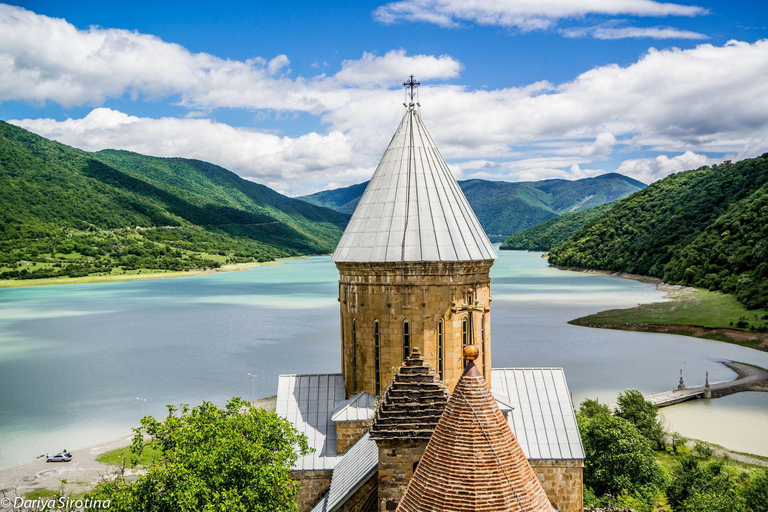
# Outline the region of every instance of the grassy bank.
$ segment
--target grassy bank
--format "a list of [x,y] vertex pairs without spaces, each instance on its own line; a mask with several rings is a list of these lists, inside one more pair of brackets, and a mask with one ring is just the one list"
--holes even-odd
[[708,339],[733,343],[768,352],[768,311],[764,309],[748,310],[731,295],[692,288],[681,288],[673,290],[667,297],[667,301],[641,305],[633,308],[610,310],[572,320],[572,324],[591,327],[687,335]]

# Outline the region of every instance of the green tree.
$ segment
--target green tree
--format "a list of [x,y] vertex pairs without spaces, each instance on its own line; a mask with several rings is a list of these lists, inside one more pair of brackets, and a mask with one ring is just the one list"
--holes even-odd
[[768,512],[768,469],[754,475],[743,487],[741,494],[745,500],[748,509],[755,512]]
[[598,415],[610,415],[611,413],[610,409],[606,404],[602,404],[597,400],[589,399],[585,399],[581,403],[577,414],[586,418],[592,418]]
[[579,417],[579,425],[586,454],[584,473],[584,484],[600,496],[607,494],[617,495],[628,493],[640,495],[647,500],[653,496],[662,477],[661,469],[657,464],[649,441],[641,435],[637,428],[627,420],[614,416],[599,414],[591,418]]
[[646,438],[657,445],[658,448],[663,448],[664,444],[664,431],[658,419],[658,407],[648,402],[638,390],[634,389],[628,389],[618,395],[617,399],[618,407],[616,415],[625,419],[635,425],[641,434]]
[[130,451],[139,456],[146,443],[142,433],[149,436],[154,446],[159,446],[160,452],[136,483],[128,483],[122,476],[99,485],[88,497],[94,499],[111,501],[111,511],[186,511],[190,512],[219,510],[268,512],[298,510],[295,499],[299,484],[291,480],[291,469],[297,458],[310,452],[306,437],[296,431],[288,421],[276,415],[254,407],[239,398],[232,398],[224,409],[207,402],[191,409],[186,404],[179,409],[168,405],[169,414],[164,422],[148,416],[142,419],[142,428],[134,429],[136,434]]
[[746,511],[745,499],[739,494],[738,489],[731,476],[723,471],[724,463],[718,460],[705,465],[695,458],[690,456],[682,458],[672,472],[666,494],[670,504],[675,511],[686,511],[733,512]]

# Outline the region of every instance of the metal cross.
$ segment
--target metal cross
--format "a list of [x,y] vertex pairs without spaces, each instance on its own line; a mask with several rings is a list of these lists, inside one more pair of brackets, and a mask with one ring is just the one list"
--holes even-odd
[[474,345],[474,338],[473,317],[475,312],[486,313],[490,311],[489,307],[480,306],[477,300],[474,299],[474,290],[470,287],[467,291],[467,301],[465,304],[456,306],[455,301],[450,309],[453,314],[465,311],[468,312],[468,328],[467,345]]
[[414,88],[420,86],[420,82],[414,80],[414,75],[410,75],[410,79],[402,84],[407,88],[411,88],[409,93],[411,102],[413,102],[414,96]]

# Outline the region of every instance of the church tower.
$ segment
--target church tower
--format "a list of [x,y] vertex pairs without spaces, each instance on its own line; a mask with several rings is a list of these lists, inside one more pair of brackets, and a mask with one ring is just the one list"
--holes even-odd
[[490,382],[491,357],[490,308],[491,296],[489,271],[497,255],[458,184],[425,127],[414,99],[414,89],[420,84],[411,78],[405,83],[407,94],[404,116],[369,183],[332,257],[340,273],[339,298],[341,315],[342,371],[347,397],[364,391],[374,396],[383,394],[398,369],[416,348],[451,392],[464,371],[463,346],[474,344],[480,349],[477,366],[485,379]]

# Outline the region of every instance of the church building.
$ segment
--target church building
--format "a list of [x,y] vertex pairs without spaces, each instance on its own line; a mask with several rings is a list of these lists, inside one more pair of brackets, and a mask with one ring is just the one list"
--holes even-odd
[[[582,510],[583,449],[568,388],[562,368],[495,368],[491,367],[491,282],[489,273],[497,254],[422,121],[413,91],[420,84],[411,78],[405,85],[408,91],[403,118],[357,206],[332,258],[339,271],[341,374],[281,375],[278,382],[277,411],[307,436],[315,452],[298,460],[293,475],[300,482],[299,505],[301,511],[462,510],[418,505],[431,487],[450,488],[450,472],[437,479],[435,471],[418,470],[425,452],[433,462],[456,448],[445,440],[463,441],[483,454],[493,452],[507,454],[512,462],[499,473],[493,466],[504,462],[478,458],[491,466],[476,474],[494,476],[500,495],[526,494],[535,503],[543,493],[560,512]],[[459,395],[483,393],[491,399],[481,401],[488,414],[479,430],[455,431],[463,422],[446,416]],[[485,427],[497,432],[496,437],[483,440],[477,436]],[[506,509],[476,508],[480,510],[547,510],[509,505]],[[507,480],[496,482],[503,472]]]

